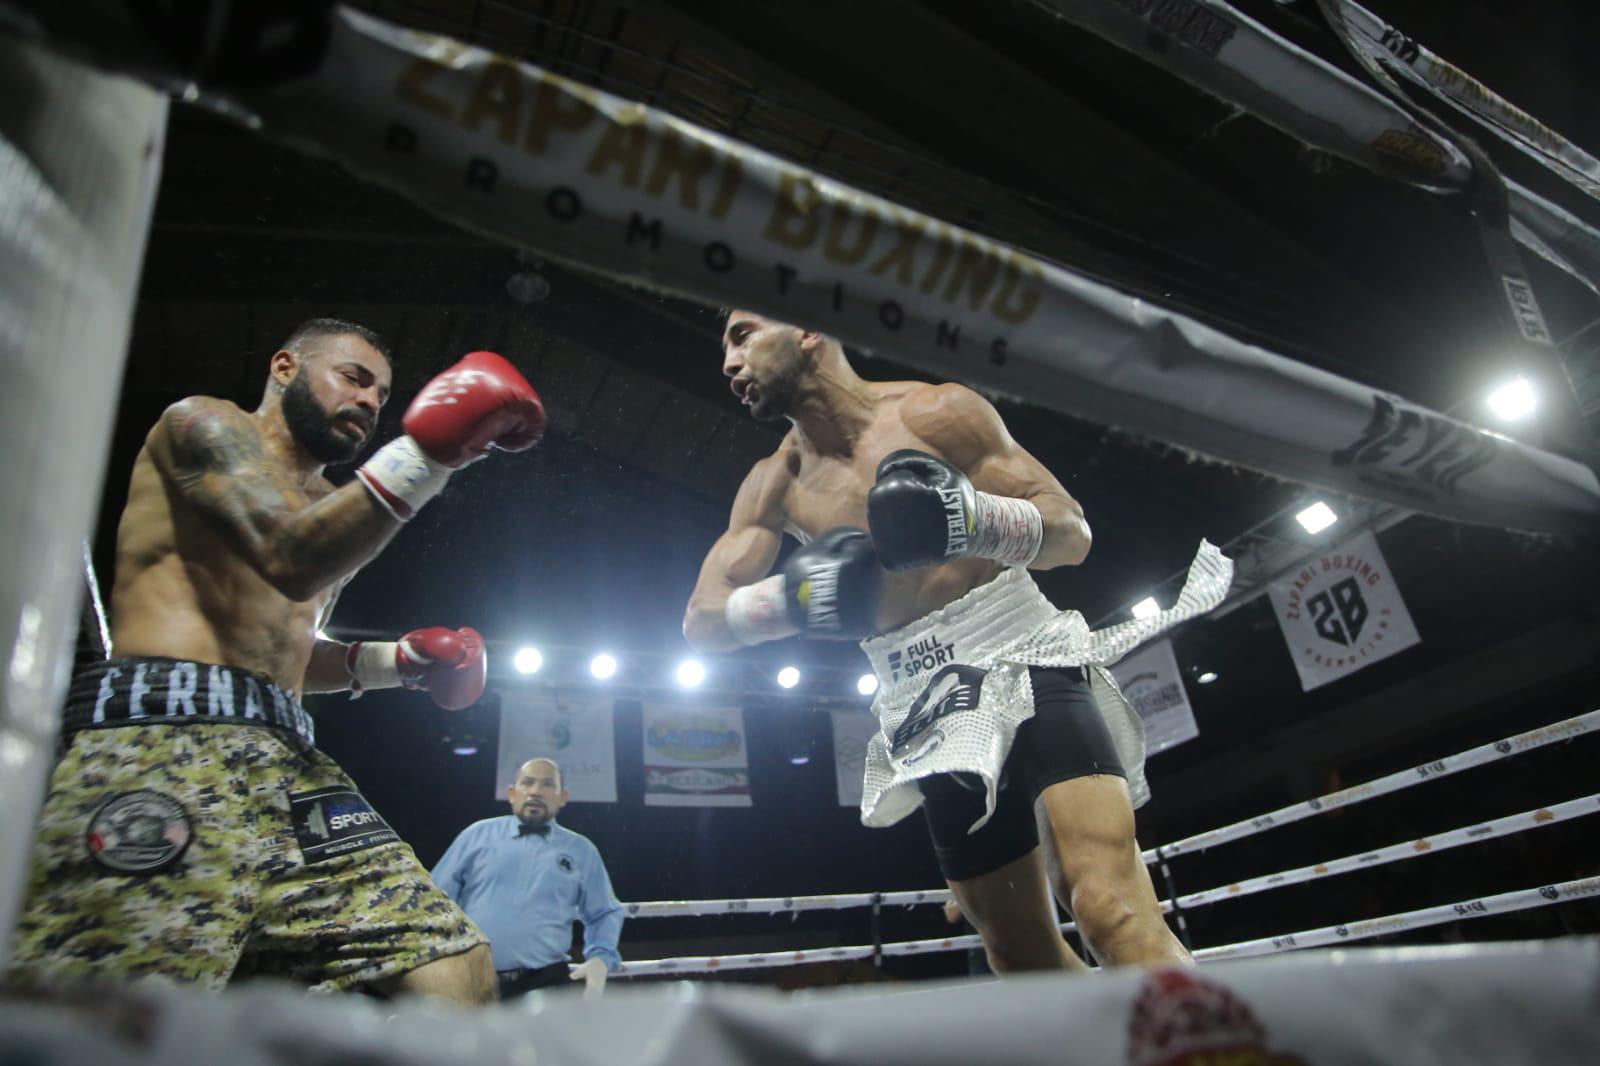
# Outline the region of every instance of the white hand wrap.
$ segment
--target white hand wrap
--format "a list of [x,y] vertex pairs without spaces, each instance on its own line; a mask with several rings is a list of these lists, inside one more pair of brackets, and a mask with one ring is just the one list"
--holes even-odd
[[398,520],[407,521],[425,504],[441,491],[453,470],[429,458],[410,436],[401,436],[378,450],[357,472],[357,476],[378,502]]
[[398,644],[392,642],[357,642],[350,645],[346,655],[346,667],[351,679],[350,692],[355,699],[368,689],[393,688],[402,686],[402,679],[399,673],[397,659]]
[[738,588],[730,595],[725,608],[725,620],[734,638],[744,645],[752,645],[795,635],[801,630],[788,620],[785,599],[785,580],[782,574],[777,574],[751,585]]
[[1031,501],[993,495],[979,491],[976,495],[976,511],[972,555],[995,560],[1011,566],[1029,566],[1041,549],[1044,532],[1044,522],[1041,512]]

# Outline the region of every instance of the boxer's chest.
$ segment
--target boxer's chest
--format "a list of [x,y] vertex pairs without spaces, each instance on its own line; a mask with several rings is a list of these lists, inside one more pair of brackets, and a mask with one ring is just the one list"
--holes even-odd
[[792,524],[810,539],[839,526],[867,527],[867,494],[875,483],[877,468],[884,458],[898,450],[913,449],[939,455],[938,451],[906,428],[896,414],[882,417],[859,438],[848,455],[802,455],[799,469],[785,501],[785,512]]

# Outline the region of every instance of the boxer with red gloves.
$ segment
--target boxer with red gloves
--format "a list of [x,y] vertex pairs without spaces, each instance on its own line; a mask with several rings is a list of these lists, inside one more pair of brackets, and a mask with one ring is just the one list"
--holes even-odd
[[92,665],[75,679],[63,717],[67,745],[44,809],[11,977],[24,983],[151,974],[215,989],[239,973],[262,973],[327,990],[370,986],[482,1003],[495,997],[495,975],[485,940],[331,759],[317,751],[301,694],[398,686],[422,689],[447,711],[468,707],[484,693],[484,639],[473,629],[424,628],[393,642],[341,643],[317,637],[344,582],[380,551],[456,470],[494,450],[517,452],[537,443],[546,422],[539,396],[511,363],[493,352],[474,352],[431,381],[407,408],[401,437],[378,450],[346,485],[336,487],[323,476],[324,465],[352,460],[370,438],[390,391],[391,367],[381,338],[365,327],[331,318],[302,323],[271,358],[265,395],[254,412],[204,395],[181,400],[162,414],[135,462],[118,538],[111,635],[115,658]]
[[477,702],[484,692],[487,676],[487,661],[483,638],[476,630],[469,628],[454,630],[438,626],[412,631],[395,642],[357,642],[349,645],[345,659],[352,695],[358,695],[368,689],[402,687],[428,692],[437,705],[446,710],[462,710]]

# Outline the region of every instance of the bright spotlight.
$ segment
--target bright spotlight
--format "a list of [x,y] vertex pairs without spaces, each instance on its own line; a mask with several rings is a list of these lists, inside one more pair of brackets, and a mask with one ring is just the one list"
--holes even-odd
[[799,766],[803,766],[808,764],[810,760],[809,755],[794,755],[789,760],[792,765]]
[[778,673],[776,679],[779,686],[785,689],[792,689],[798,684],[801,678],[801,672],[795,666],[785,666]]
[[698,686],[705,680],[707,672],[703,664],[699,660],[689,659],[682,662],[677,666],[676,675],[678,683],[684,687],[691,688]]
[[1309,534],[1316,534],[1328,528],[1337,522],[1338,518],[1337,514],[1323,501],[1318,501],[1297,514],[1296,519]]
[[598,680],[607,680],[615,674],[617,669],[617,661],[612,655],[603,653],[592,658],[589,669],[592,675]]
[[859,694],[866,696],[870,696],[875,694],[879,686],[878,678],[874,674],[862,674],[858,679],[856,687]]
[[469,757],[477,754],[478,750],[477,746],[470,744],[463,744],[452,747],[452,753],[459,757]]
[[1197,678],[1198,684],[1209,684],[1219,679],[1218,673],[1211,671],[1207,671],[1200,674]]
[[523,646],[516,651],[513,660],[514,667],[518,673],[526,675],[537,673],[541,668],[543,663],[542,654],[537,648],[530,646]]
[[1144,619],[1152,617],[1160,613],[1160,608],[1154,597],[1147,597],[1134,605],[1131,609],[1134,619]]
[[1499,419],[1506,422],[1519,421],[1533,414],[1538,404],[1538,397],[1532,385],[1526,378],[1519,376],[1494,389],[1487,397],[1487,404],[1494,415]]

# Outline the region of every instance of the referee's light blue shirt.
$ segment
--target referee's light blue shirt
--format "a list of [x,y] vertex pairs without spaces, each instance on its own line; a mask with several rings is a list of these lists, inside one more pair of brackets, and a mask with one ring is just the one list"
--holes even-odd
[[610,971],[620,963],[617,945],[625,916],[599,854],[590,840],[551,821],[548,833],[524,832],[518,817],[510,815],[478,821],[462,831],[433,869],[432,878],[490,938],[495,969],[538,968],[568,959],[572,940],[571,924],[575,919],[583,921],[585,958],[600,957]]

